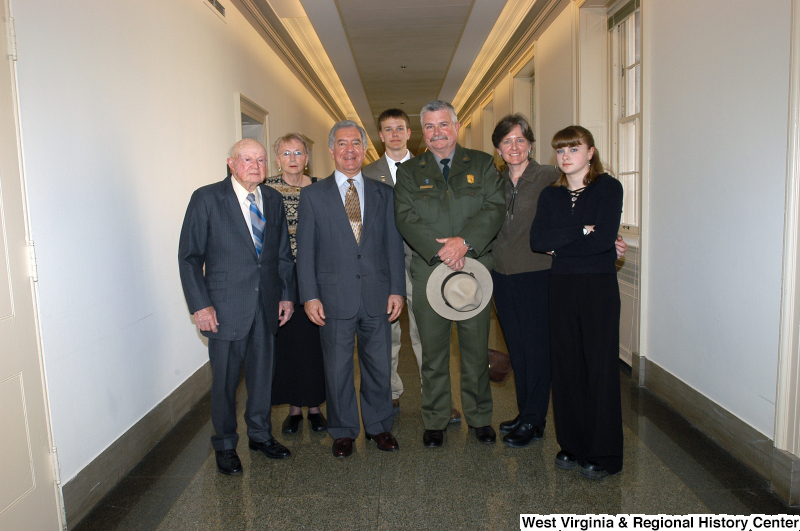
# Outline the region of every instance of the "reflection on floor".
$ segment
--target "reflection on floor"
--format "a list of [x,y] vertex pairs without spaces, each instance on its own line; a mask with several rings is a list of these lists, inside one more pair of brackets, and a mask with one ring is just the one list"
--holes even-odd
[[[767,482],[728,454],[646,390],[632,385],[628,368],[621,366],[625,446],[623,472],[598,482],[585,479],[575,471],[557,470],[552,462],[558,448],[550,415],[545,438],[523,449],[511,449],[500,442],[490,447],[477,442],[465,424],[450,425],[442,449],[426,449],[421,444],[420,383],[404,322],[404,343],[399,368],[406,388],[393,428],[402,450],[386,454],[360,434],[351,457],[339,460],[331,455],[331,440],[326,433],[313,433],[305,420],[299,433],[285,436],[279,432],[289,406],[273,407],[274,435],[293,452],[292,458],[276,462],[248,450],[246,435],[240,438],[239,452],[245,471],[240,478],[218,474],[210,444],[210,400],[207,395],[97,506],[74,530],[345,530],[434,530],[519,530],[519,513],[576,514],[798,513],[770,493]],[[516,415],[513,375],[503,386],[492,384],[494,403],[493,426]],[[452,375],[455,407],[459,407],[457,342],[453,341]],[[503,349],[501,337],[493,321],[493,347]],[[238,404],[245,403],[242,384]],[[240,434],[244,424],[240,413]]]

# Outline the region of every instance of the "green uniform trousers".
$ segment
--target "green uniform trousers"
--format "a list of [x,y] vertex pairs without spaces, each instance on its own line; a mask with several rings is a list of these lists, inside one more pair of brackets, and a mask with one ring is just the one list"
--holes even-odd
[[[415,253],[411,267],[413,292],[418,295],[413,298],[412,304],[418,327],[422,346],[422,414],[425,429],[445,429],[449,424],[451,412],[450,346],[453,321],[444,318],[432,309],[425,294],[429,276],[435,268],[428,265]],[[463,321],[455,321],[458,337],[461,362],[461,396],[464,416],[469,426],[480,427],[491,424],[493,408],[489,376],[488,347],[489,323],[491,316],[491,306],[487,305],[478,315]],[[493,260],[485,255],[478,260],[491,270]]]

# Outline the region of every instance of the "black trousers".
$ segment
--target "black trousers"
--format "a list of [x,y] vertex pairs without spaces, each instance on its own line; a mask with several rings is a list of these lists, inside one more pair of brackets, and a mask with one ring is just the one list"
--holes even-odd
[[549,304],[550,308],[551,354],[553,409],[557,438],[562,450],[573,453],[581,464],[590,461],[602,466],[610,473],[615,473],[622,469],[623,446],[620,385],[619,380],[619,332],[620,302],[618,282],[615,274],[582,274],[578,275],[551,275]]
[[271,429],[271,389],[274,373],[275,335],[271,333],[267,324],[263,304],[259,298],[259,306],[249,332],[243,339],[236,341],[225,341],[209,338],[209,355],[212,374],[212,422],[216,434],[210,438],[215,451],[235,449],[238,442],[236,410],[236,392],[243,367],[245,371],[245,382],[247,389],[247,400],[244,418],[247,425],[248,437],[255,442],[264,442],[272,438]]
[[519,416],[522,423],[538,426],[545,423],[550,397],[550,356],[548,306],[548,297],[550,278],[550,269],[541,271],[505,275],[493,271],[495,309],[508,347],[514,375]]

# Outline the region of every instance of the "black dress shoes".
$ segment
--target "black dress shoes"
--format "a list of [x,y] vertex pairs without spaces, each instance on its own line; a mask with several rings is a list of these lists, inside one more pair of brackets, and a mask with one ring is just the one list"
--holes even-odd
[[536,426],[529,424],[518,424],[514,430],[503,437],[503,443],[514,448],[521,448],[529,445],[534,440],[539,440],[544,436],[545,425]]
[[249,447],[251,450],[263,452],[268,458],[275,459],[283,459],[291,456],[290,450],[273,438],[264,442],[249,441]]
[[601,466],[595,463],[588,461],[586,461],[581,467],[580,473],[581,475],[590,479],[599,480],[604,478],[609,475],[609,472]]
[[395,451],[399,450],[399,445],[395,437],[389,432],[384,432],[376,435],[372,435],[365,432],[365,438],[368,440],[375,440],[378,449],[384,451]]
[[443,445],[444,434],[444,430],[431,430],[425,429],[423,436],[423,443],[425,447],[432,448],[437,448]]
[[353,439],[349,438],[341,438],[335,440],[332,447],[332,452],[334,456],[339,457],[346,457],[352,454],[353,448]]
[[216,451],[215,454],[217,467],[219,472],[226,475],[241,475],[243,470],[241,462],[235,449],[228,450]]
[[311,426],[311,429],[316,432],[320,432],[326,430],[327,426],[326,420],[322,413],[308,413],[307,418]]
[[288,415],[282,425],[282,432],[289,434],[297,433],[300,425],[303,419],[302,413],[297,415]]
[[559,451],[555,459],[555,465],[560,468],[567,470],[571,470],[578,467],[579,465],[575,456],[572,454],[563,450]]
[[507,421],[501,422],[499,425],[499,431],[502,433],[509,433],[513,431],[519,424],[520,415],[517,415],[514,419]]
[[487,444],[492,444],[496,442],[496,433],[491,425],[480,427],[472,427],[475,431],[476,438],[479,442]]

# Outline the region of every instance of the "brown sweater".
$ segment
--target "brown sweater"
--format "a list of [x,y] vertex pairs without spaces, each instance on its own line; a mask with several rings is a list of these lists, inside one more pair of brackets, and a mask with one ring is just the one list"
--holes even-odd
[[558,179],[557,167],[539,165],[535,160],[530,159],[528,165],[518,180],[516,188],[512,184],[508,169],[502,174],[505,184],[506,216],[493,247],[494,263],[494,271],[507,275],[545,270],[551,268],[552,258],[547,254],[533,252],[530,247],[530,231],[532,222],[535,216],[540,192]]

